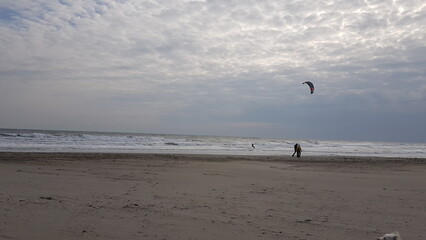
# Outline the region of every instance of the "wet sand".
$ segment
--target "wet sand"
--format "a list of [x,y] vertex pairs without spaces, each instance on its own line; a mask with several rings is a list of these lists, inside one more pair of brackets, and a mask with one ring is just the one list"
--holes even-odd
[[299,159],[285,156],[227,156],[205,155],[76,153],[0,153],[0,239],[365,239],[375,239],[383,234],[398,231],[403,239],[418,240],[425,239],[426,205],[426,159],[379,158],[363,157],[303,157]]

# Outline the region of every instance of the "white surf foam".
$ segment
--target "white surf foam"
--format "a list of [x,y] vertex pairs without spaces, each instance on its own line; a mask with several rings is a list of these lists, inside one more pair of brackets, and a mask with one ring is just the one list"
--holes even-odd
[[[320,156],[365,156],[423,158],[426,157],[426,144],[420,143],[396,143],[374,142],[331,141],[313,140],[270,139],[254,138],[230,137],[199,136],[169,135],[117,133],[83,132],[57,131],[20,130],[0,129],[0,151],[17,151],[56,152],[123,152],[194,153],[247,155],[291,155],[293,151],[293,145],[297,142],[303,147],[303,155]],[[255,149],[250,145],[255,144]]]

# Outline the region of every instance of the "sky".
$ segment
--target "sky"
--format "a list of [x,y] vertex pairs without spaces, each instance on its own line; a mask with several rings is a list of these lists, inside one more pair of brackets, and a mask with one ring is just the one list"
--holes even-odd
[[[181,0],[2,0],[0,6],[0,128],[10,128],[184,134],[305,139],[410,142],[426,142],[426,1],[419,0]],[[305,81],[315,83],[315,93],[311,95]]]

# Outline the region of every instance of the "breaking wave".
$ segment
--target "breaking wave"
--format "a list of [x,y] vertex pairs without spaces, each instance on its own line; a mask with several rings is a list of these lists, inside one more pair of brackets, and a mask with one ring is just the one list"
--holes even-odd
[[303,147],[303,155],[328,156],[334,155],[347,156],[366,156],[422,158],[426,157],[426,144],[418,143],[400,143],[366,142],[308,140],[276,139],[232,137],[208,136],[174,135],[125,133],[89,132],[65,131],[48,131],[13,129],[0,129],[0,151],[28,152],[32,151],[37,152],[103,152],[168,153],[192,153],[246,155],[291,155],[293,151],[293,145],[297,142]]

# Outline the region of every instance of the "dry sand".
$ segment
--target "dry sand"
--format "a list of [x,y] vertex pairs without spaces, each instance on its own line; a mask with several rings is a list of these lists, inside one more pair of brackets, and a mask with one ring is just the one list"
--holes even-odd
[[426,159],[359,158],[349,157],[303,157],[299,159],[289,157],[229,156],[200,155],[147,154],[44,153],[0,153],[0,239],[334,239],[375,239],[384,234],[399,230],[403,240],[426,240]]

